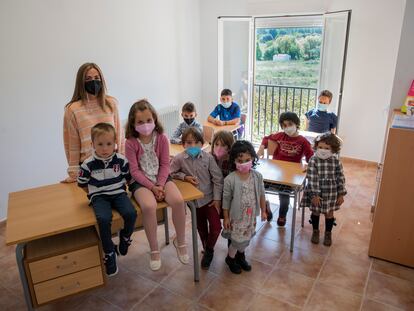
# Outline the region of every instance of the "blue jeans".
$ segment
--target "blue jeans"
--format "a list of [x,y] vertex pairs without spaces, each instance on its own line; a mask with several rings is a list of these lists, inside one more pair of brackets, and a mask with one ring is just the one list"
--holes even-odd
[[100,236],[102,243],[103,251],[108,254],[114,251],[114,245],[112,241],[111,225],[112,221],[112,208],[118,211],[124,220],[124,227],[120,233],[121,237],[129,238],[132,234],[135,226],[135,222],[137,217],[137,213],[131,201],[125,192],[114,195],[102,195],[93,197],[91,204],[92,204],[98,224]]

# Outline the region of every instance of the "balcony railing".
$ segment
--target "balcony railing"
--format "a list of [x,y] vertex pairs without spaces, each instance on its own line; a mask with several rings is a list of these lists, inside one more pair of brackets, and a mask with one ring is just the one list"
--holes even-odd
[[253,142],[260,142],[263,136],[279,131],[279,124],[278,120],[281,113],[287,111],[295,112],[301,118],[301,128],[303,128],[304,113],[315,107],[317,98],[317,89],[315,88],[275,85],[259,84],[254,84],[254,90],[253,113]]

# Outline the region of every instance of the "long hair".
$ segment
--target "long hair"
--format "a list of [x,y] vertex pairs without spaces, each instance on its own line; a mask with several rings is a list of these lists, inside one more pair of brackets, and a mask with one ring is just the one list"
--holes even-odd
[[128,116],[128,120],[126,126],[126,135],[125,135],[127,139],[133,137],[137,138],[138,136],[139,138],[139,134],[135,129],[135,115],[137,111],[144,111],[148,109],[151,113],[154,120],[155,128],[154,130],[158,132],[161,135],[164,131],[163,127],[159,120],[157,113],[153,106],[149,103],[147,99],[141,99],[134,103],[131,107]]
[[222,143],[223,144],[228,147],[228,152],[230,152],[231,148],[234,143],[234,136],[232,132],[226,131],[220,131],[216,133],[215,133],[212,141],[211,148],[211,153],[214,154],[214,151],[215,145],[217,141],[221,141]]
[[252,168],[255,168],[259,159],[255,151],[253,146],[249,141],[243,140],[239,140],[234,143],[230,151],[229,164],[230,168],[229,166],[230,171],[235,171],[236,169],[236,159],[243,153],[247,153],[251,155],[252,161]]
[[93,68],[97,70],[100,76],[102,84],[102,88],[97,95],[97,99],[99,104],[105,112],[108,107],[113,112],[113,107],[106,94],[106,85],[104,77],[102,72],[98,65],[94,63],[83,63],[78,70],[76,77],[75,87],[71,101],[65,106],[67,107],[72,103],[81,100],[83,104],[88,101],[87,94],[84,84],[85,84],[85,80],[86,74],[89,70]]

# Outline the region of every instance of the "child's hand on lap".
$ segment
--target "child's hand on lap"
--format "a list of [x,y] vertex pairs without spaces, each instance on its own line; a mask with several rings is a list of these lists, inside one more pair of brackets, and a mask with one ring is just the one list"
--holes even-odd
[[160,202],[164,200],[165,196],[164,192],[163,187],[156,185],[154,186],[153,186],[151,190],[154,194],[155,197],[158,202]]
[[320,206],[321,202],[321,198],[318,196],[314,196],[311,200],[313,206]]

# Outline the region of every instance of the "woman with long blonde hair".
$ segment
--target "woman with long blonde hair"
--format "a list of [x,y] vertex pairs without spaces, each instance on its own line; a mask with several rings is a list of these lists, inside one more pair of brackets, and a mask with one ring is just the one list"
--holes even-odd
[[116,130],[116,140],[118,152],[124,153],[124,137],[119,117],[117,99],[106,94],[106,86],[104,77],[100,68],[94,63],[85,63],[78,69],[74,92],[71,100],[65,107],[63,129],[64,147],[68,165],[67,171],[69,176],[61,182],[71,183],[76,181],[80,163],[81,163],[92,154],[91,133],[91,128],[98,123],[108,123],[113,125]]

